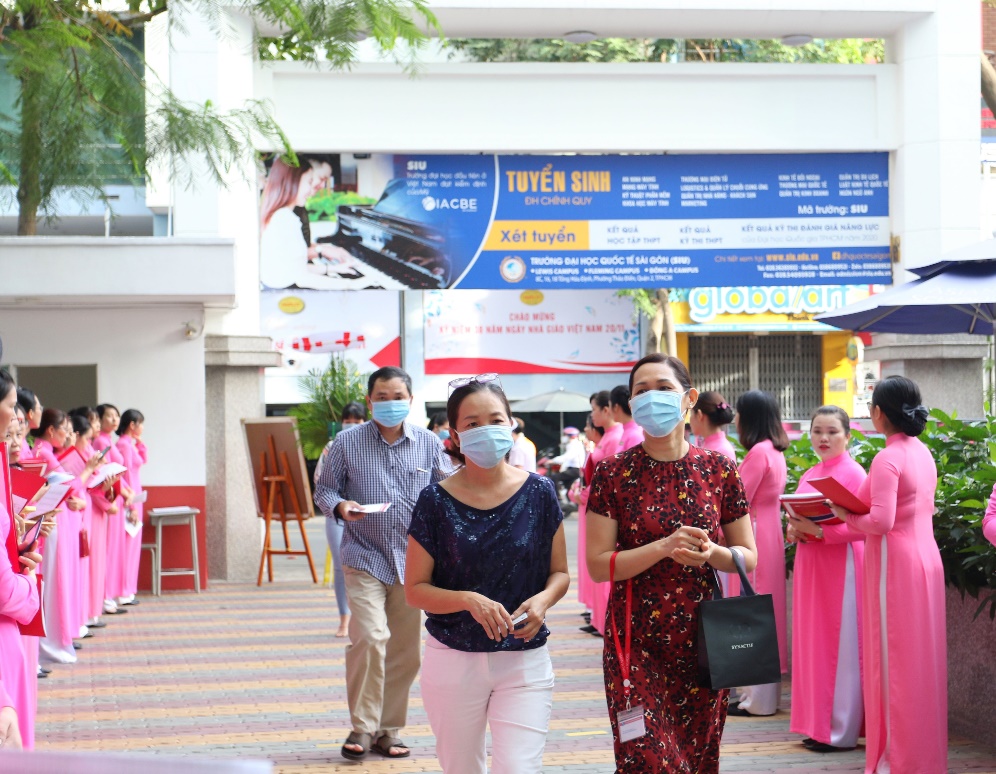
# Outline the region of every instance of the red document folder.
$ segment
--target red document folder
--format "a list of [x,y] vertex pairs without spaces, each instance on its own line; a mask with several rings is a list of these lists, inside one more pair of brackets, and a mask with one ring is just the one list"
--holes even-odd
[[832,477],[809,479],[808,483],[829,499],[835,504],[840,506],[852,513],[859,514],[866,514],[870,509],[870,505],[865,503],[852,492]]
[[780,502],[784,510],[791,516],[808,519],[816,523],[831,525],[843,523],[834,516],[832,511],[826,503],[827,497],[821,493],[804,493],[802,494],[789,494],[780,496]]
[[46,483],[46,480],[42,477],[26,471],[15,468],[9,470],[9,480],[12,497],[12,513],[20,513],[21,509],[31,500]]
[[[0,483],[2,487],[10,522],[5,546],[12,569],[16,572],[20,572],[22,566],[19,561],[19,555],[15,523],[13,513],[11,490],[12,473],[22,472],[9,469],[6,443],[0,453],[0,473],[3,479]],[[42,616],[41,604],[33,620],[27,624],[18,624],[21,634],[32,636],[45,637],[45,631]],[[40,572],[36,571],[36,578],[39,600],[41,599],[41,585],[42,577]]]
[[78,478],[86,468],[86,461],[78,450],[73,445],[58,457],[61,466],[65,472]]
[[48,464],[44,461],[39,459],[27,459],[19,462],[20,467],[24,470],[39,476],[44,476]]

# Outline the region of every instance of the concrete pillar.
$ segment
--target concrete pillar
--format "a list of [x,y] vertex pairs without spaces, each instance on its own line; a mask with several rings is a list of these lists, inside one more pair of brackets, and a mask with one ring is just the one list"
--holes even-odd
[[[980,146],[979,93],[980,5],[962,1],[935,3],[933,11],[909,22],[887,46],[889,59],[899,65],[900,78],[901,140],[896,154],[890,192],[894,232],[901,238],[901,267],[929,265],[942,253],[980,240]],[[895,277],[897,282],[905,281],[905,275]]]
[[[895,155],[890,192],[894,233],[899,237],[900,263],[895,267],[894,281],[901,284],[915,277],[903,269],[933,264],[943,253],[982,239],[980,216],[980,167],[979,74],[980,9],[976,2],[937,2],[933,11],[906,25],[887,47],[890,60],[900,65],[901,144]],[[904,374],[919,384],[926,405],[956,412],[963,417],[983,416],[983,360],[987,351],[983,337],[959,336],[878,334],[873,337],[873,346],[866,349],[865,360],[880,360],[883,375]]]
[[207,473],[206,495],[208,564],[209,577],[214,580],[250,581],[256,578],[261,550],[259,518],[241,419],[265,416],[263,393],[263,368],[280,365],[280,355],[272,349],[272,341],[267,337],[209,336],[205,337]]
[[[251,149],[236,166],[224,174],[225,186],[216,185],[203,162],[192,158],[195,185],[187,186],[180,174],[182,166],[177,168],[177,177],[172,186],[174,236],[216,236],[233,238],[236,244],[236,306],[221,313],[213,311],[206,316],[206,332],[214,334],[258,336],[259,332],[258,182],[255,162]],[[169,81],[176,96],[188,103],[201,106],[208,102],[221,112],[245,108],[254,97],[255,43],[252,18],[233,9],[221,9],[211,16],[188,3],[169,10],[176,22],[170,27]]]
[[949,414],[956,413],[961,419],[978,419],[984,416],[984,384],[982,363],[987,354],[988,347],[985,337],[966,334],[960,335],[917,335],[879,334],[874,337],[873,345],[865,348],[865,361],[876,360],[880,362],[882,378],[892,375],[903,375],[915,381],[920,388],[923,401],[928,408],[938,408]]

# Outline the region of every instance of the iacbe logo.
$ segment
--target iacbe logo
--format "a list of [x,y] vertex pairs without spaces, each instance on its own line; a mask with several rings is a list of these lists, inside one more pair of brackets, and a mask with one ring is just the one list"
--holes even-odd
[[464,212],[477,212],[477,198],[439,198],[431,196],[426,196],[421,200],[422,208],[428,212],[431,212],[437,209],[444,210],[452,210]]

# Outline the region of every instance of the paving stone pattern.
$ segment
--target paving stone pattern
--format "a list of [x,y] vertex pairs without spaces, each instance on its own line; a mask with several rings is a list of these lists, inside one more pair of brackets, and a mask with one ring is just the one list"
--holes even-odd
[[[441,772],[416,681],[405,740],[414,749],[411,758],[393,762],[372,754],[361,763],[343,761],[338,751],[349,729],[344,677],[344,640],[333,637],[338,621],[333,590],[302,581],[307,566],[300,560],[275,558],[276,582],[262,586],[215,583],[204,594],[178,593],[156,598],[145,596],[128,615],[108,617],[109,626],[86,640],[77,665],[57,667],[49,678],[39,682],[38,749],[83,750],[270,759],[281,774]],[[601,675],[601,640],[578,631],[581,610],[572,592],[550,615],[552,656],[557,676],[553,716],[544,759],[544,772],[606,774],[614,769]],[[863,772],[864,750],[823,756],[808,752],[788,729],[788,714],[784,709],[772,718],[729,719],[723,741],[722,772]],[[949,756],[950,772],[996,772],[996,752],[953,738]],[[325,545],[317,519],[309,530],[320,576]],[[573,545],[576,519],[570,519],[568,534]],[[789,693],[786,689],[782,707],[788,707]]]

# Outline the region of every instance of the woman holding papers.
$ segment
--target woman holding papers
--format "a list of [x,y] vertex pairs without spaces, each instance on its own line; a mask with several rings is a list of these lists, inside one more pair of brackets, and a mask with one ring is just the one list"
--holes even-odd
[[[98,623],[95,617],[100,614],[91,612],[91,585],[94,572],[93,563],[103,561],[103,546],[99,554],[90,547],[94,535],[92,497],[86,485],[89,475],[99,464],[94,455],[90,442],[93,434],[90,422],[85,414],[70,414],[74,432],[73,447],[60,457],[63,467],[76,476],[75,487],[79,497],[86,503],[82,513],[80,545],[79,613],[81,620],[81,632],[85,632],[89,625]],[[100,573],[101,591],[103,587],[103,572],[102,567]]]
[[[829,752],[854,749],[862,726],[863,710],[859,648],[860,616],[859,593],[864,556],[864,535],[841,523],[815,523],[807,518],[797,518],[790,515],[786,540],[797,543],[793,575],[793,641],[791,731],[805,736],[804,744],[815,752]],[[852,492],[857,493],[866,476],[865,471],[848,453],[850,418],[844,410],[836,406],[824,406],[816,410],[811,421],[810,440],[820,462],[803,474],[796,490],[798,494],[817,492],[809,480],[831,477]]]
[[726,434],[726,428],[734,419],[734,410],[718,391],[706,391],[701,394],[689,414],[689,422],[692,431],[697,437],[696,445],[700,448],[718,452],[736,461],[736,453]]
[[[748,498],[757,548],[757,570],[751,580],[757,594],[771,594],[773,598],[782,672],[787,672],[787,617],[785,555],[779,497],[784,493],[787,476],[786,462],[783,453],[788,446],[788,439],[782,425],[779,407],[773,396],[765,392],[754,390],[741,394],[736,405],[736,424],[740,440],[747,451],[739,469]],[[765,685],[741,687],[739,705],[729,707],[731,715],[771,715],[777,712],[780,695],[780,682]],[[728,581],[728,594],[737,595],[740,591],[739,577],[731,576]]]
[[[11,705],[17,713],[21,737],[25,748],[33,749],[35,705],[32,687],[33,675],[27,674],[23,645],[18,623],[26,624],[32,621],[38,611],[39,603],[35,574],[35,570],[42,557],[32,549],[19,556],[13,514],[7,512],[6,497],[0,492],[0,540],[6,548],[0,551],[0,678],[2,682],[2,692],[8,696],[2,703]],[[14,405],[16,398],[13,380],[6,371],[0,369],[0,428],[8,429],[14,416]],[[2,719],[6,725],[10,720],[9,712],[4,712]],[[9,480],[1,483],[9,487]]]
[[[105,489],[95,492],[94,503],[95,511],[106,519],[106,548],[105,581],[103,611],[108,614],[127,613],[117,605],[117,599],[123,596],[125,531],[124,527],[125,509],[130,502],[130,489],[117,478],[109,491]],[[110,447],[105,460],[123,465],[124,459],[115,444],[114,434],[120,421],[118,409],[110,404],[102,404],[97,407],[101,425],[100,430],[93,442],[94,450],[100,451]]]
[[122,594],[117,604],[128,605],[138,604],[136,598],[142,539],[141,526],[143,519],[142,487],[140,473],[141,467],[148,462],[147,449],[141,439],[144,423],[144,417],[141,412],[135,409],[127,409],[122,415],[117,432],[119,437],[116,445],[120,453],[127,471],[122,476],[133,494],[131,503],[126,506],[123,557]]
[[[46,635],[40,642],[40,660],[50,663],[75,663],[77,659],[73,639],[79,636],[79,539],[81,524],[81,513],[86,503],[72,491],[56,514],[56,529],[45,539],[43,573],[43,601]],[[47,408],[43,410],[39,427],[33,431],[36,439],[34,449],[36,458],[46,461],[46,476],[64,472],[56,454],[67,447],[71,431],[71,425],[67,415],[59,409]]]
[[549,479],[512,466],[505,459],[513,444],[511,410],[494,373],[454,382],[447,407],[451,436],[465,466],[443,481],[423,489],[412,513],[406,559],[405,587],[407,604],[426,611],[428,636],[420,681],[424,705],[437,741],[436,752],[446,774],[487,774],[486,730],[491,726],[493,774],[539,774],[552,707],[554,676],[546,641],[549,635],[544,616],[566,593],[569,581],[563,517],[555,488]]
[[871,403],[871,418],[876,429],[886,436],[886,447],[877,454],[857,497],[869,506],[866,514],[852,513],[836,505],[833,512],[866,535],[863,587],[863,652],[866,746],[866,773],[938,774],[947,771],[947,676],[944,572],[932,525],[937,477],[935,463],[928,448],[917,438],[925,428],[928,415],[916,383],[902,376],[889,376],[875,387]]

